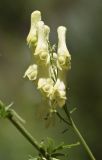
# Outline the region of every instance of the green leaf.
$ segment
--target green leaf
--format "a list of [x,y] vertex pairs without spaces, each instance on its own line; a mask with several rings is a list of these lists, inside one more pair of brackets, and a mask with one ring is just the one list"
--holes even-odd
[[0,118],[5,118],[7,114],[6,109],[5,111],[5,106],[1,100],[0,102]]
[[31,158],[28,160],[38,160],[38,158]]
[[6,118],[7,117],[9,113],[9,109],[12,105],[12,102],[11,104],[7,106],[1,101],[0,102],[0,118]]
[[47,140],[48,144],[47,149],[48,153],[51,153],[53,151],[55,144],[54,140],[53,139],[48,137]]
[[60,159],[53,158],[50,160],[58,160]]
[[61,142],[59,145],[54,148],[52,152],[54,153],[55,152],[58,150],[62,150],[64,145],[64,142]]
[[47,146],[44,141],[43,139],[40,144],[40,146],[41,150],[47,151],[45,150],[47,150]]
[[3,103],[0,99],[0,108],[5,105]]
[[33,157],[30,155],[29,154],[29,159],[27,160],[38,160],[39,157]]
[[55,153],[51,154],[51,156],[57,158],[55,157],[65,156],[65,154],[61,153]]
[[74,108],[70,111],[70,115],[71,114],[77,110],[76,106],[75,108]]
[[76,142],[78,143],[68,145],[64,145],[63,148],[64,149],[72,149],[70,148],[75,147],[81,144],[79,143],[81,142]]

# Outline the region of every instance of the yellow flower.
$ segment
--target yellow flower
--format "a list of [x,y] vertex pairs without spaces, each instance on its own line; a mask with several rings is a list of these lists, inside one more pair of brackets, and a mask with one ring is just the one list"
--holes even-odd
[[46,83],[46,79],[44,78],[39,78],[38,83],[38,89],[41,89]]
[[36,47],[34,55],[35,55],[37,60],[38,60],[39,64],[41,63],[44,64],[48,64],[49,60],[49,54],[48,45],[48,41],[47,43],[48,35],[46,31],[45,33],[45,26],[43,21],[39,21],[38,24],[38,38],[37,47]]
[[38,68],[36,64],[32,64],[34,65],[30,65],[26,71],[24,75],[24,79],[26,77],[30,78],[28,79],[32,81],[37,79],[38,70],[36,69]]
[[47,97],[49,97],[51,92],[52,92],[54,83],[52,80],[53,79],[47,78],[48,79],[43,78],[40,78],[38,81],[38,90],[39,88],[43,95],[45,95]]
[[37,25],[40,20],[41,20],[41,12],[39,11],[34,11],[31,15],[31,26],[30,31],[27,37],[27,42],[29,46],[30,47],[31,47],[35,48],[37,41]]
[[71,67],[71,56],[68,50],[66,43],[66,27],[62,26],[58,27],[57,31],[58,33],[58,47],[57,52],[55,45],[51,46],[49,40],[50,29],[49,26],[45,25],[43,21],[41,21],[41,15],[40,11],[34,11],[31,15],[31,26],[30,31],[27,38],[27,42],[32,49],[32,51],[34,55],[34,59],[36,63],[30,66],[29,67],[25,73],[24,76],[29,78],[29,80],[36,80],[35,83],[36,81],[37,88],[49,102],[49,104],[52,108],[56,109],[57,106],[62,107],[63,107],[65,103],[67,98],[66,95],[66,85],[65,87],[66,81],[65,82],[66,75],[65,77],[67,70],[69,70]]
[[71,59],[71,55],[70,55],[66,45],[66,28],[64,26],[60,26],[60,28],[59,26],[57,30],[58,34],[58,52],[57,50],[58,54],[57,65],[60,70],[65,69],[70,69],[71,67],[71,61],[70,63]]
[[65,85],[62,80],[61,82],[60,79],[57,79],[57,81],[54,86],[52,92],[50,96],[50,98],[52,101],[56,101],[56,103],[59,107],[63,107],[63,105],[64,105],[67,98],[66,97],[66,93],[65,88],[66,90]]

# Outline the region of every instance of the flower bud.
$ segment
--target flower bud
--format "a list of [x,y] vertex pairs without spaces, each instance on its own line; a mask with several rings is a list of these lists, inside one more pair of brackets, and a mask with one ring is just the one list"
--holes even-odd
[[71,62],[70,64],[71,59],[71,55],[70,55],[66,45],[66,28],[64,26],[60,26],[60,28],[59,26],[57,30],[58,34],[58,52],[57,50],[58,54],[58,58],[57,63],[58,67],[60,70],[65,69],[70,69],[71,67]]
[[29,46],[30,47],[31,47],[35,48],[37,41],[37,24],[41,19],[41,12],[39,11],[34,11],[31,15],[31,26],[30,31],[27,37],[27,42]]
[[38,40],[36,49],[34,54],[39,62],[41,62],[45,64],[47,64],[49,59],[48,42],[47,44],[47,42],[45,30],[44,22],[43,21],[39,21],[41,22],[38,22]]
[[34,81],[32,80],[36,80],[38,72],[37,67],[37,65],[35,64],[31,65],[30,65],[26,71],[24,75],[24,79],[26,76],[30,79],[28,80]]

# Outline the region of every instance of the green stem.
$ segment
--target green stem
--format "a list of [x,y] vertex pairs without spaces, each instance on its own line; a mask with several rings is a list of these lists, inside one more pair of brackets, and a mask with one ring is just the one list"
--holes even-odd
[[10,116],[8,118],[10,121],[20,132],[33,146],[39,151],[40,149],[38,144],[34,138],[32,136],[23,126],[20,122],[14,119]]
[[68,121],[63,118],[59,112],[56,112],[56,113],[60,120],[61,120],[66,123],[66,124],[71,125]]
[[76,134],[80,141],[83,145],[89,156],[90,156],[91,160],[96,160],[94,156],[86,142],[78,129],[71,116],[70,113],[67,108],[67,105],[65,105],[64,108],[65,114],[66,112],[67,117],[71,124],[71,126],[75,134]]
[[46,159],[48,157],[48,153],[45,153],[45,152],[40,146],[38,143],[33,137],[24,127],[19,121],[20,120],[15,119],[12,111],[9,110],[9,113],[7,117],[9,121],[10,119],[10,121],[19,131],[30,143],[31,145],[32,143],[33,147],[35,147],[39,153],[45,157]]
[[71,119],[72,127],[74,131],[80,140],[87,152],[92,160],[95,160],[95,158],[89,147],[81,134],[76,125],[72,119],[71,117]]

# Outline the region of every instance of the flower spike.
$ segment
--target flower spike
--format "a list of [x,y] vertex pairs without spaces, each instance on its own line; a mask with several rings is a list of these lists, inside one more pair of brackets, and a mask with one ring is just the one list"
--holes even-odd
[[66,45],[66,27],[62,26],[59,26],[57,30],[58,34],[58,48],[56,52],[56,43],[55,45],[51,45],[50,41],[49,41],[50,27],[46,25],[45,25],[43,21],[41,21],[41,13],[38,11],[34,11],[31,15],[31,28],[27,38],[27,41],[30,46],[30,47],[34,47],[32,51],[34,55],[34,60],[35,64],[31,65],[27,70],[24,75],[24,77],[28,77],[30,81],[35,81],[35,86],[36,84],[37,88],[43,95],[48,101],[50,105],[53,109],[56,109],[57,106],[62,107],[63,107],[65,103],[67,98],[66,95],[66,85],[65,81],[66,75],[65,77],[66,70],[70,69],[71,67],[71,55],[70,55]]

